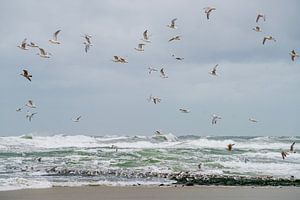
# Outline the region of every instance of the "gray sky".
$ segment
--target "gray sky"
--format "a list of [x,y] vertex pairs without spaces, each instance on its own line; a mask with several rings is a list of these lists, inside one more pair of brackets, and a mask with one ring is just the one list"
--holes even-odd
[[[178,135],[192,134],[199,135],[299,135],[300,127],[299,119],[300,107],[300,58],[293,63],[288,54],[293,48],[300,53],[299,1],[261,0],[245,1],[235,0],[203,1],[193,0],[181,1],[177,0],[151,1],[132,0],[86,1],[74,0],[46,1],[30,0],[24,1],[10,0],[1,2],[0,13],[1,35],[0,53],[2,77],[0,87],[1,94],[0,135],[5,136],[31,133],[39,135],[53,134],[128,135],[151,135],[157,128]],[[49,59],[42,59],[36,55],[37,49],[23,51],[16,47],[24,38],[35,42],[54,55]],[[36,114],[31,124],[25,119],[26,109],[21,113],[14,111],[19,107],[23,106],[30,98],[37,104]],[[145,45],[145,52],[137,52],[133,49],[141,42],[142,32],[148,28],[153,43]],[[164,67],[170,78],[161,80],[158,73],[149,75],[147,70],[150,66],[158,68]],[[264,32],[258,34],[251,29],[256,26],[255,19],[258,13],[266,13],[267,21],[258,23]],[[86,55],[84,51],[83,39],[81,36],[86,33],[91,34],[94,45]],[[59,36],[62,45],[54,45],[47,42],[58,28],[62,30]],[[111,61],[113,54],[128,58],[129,64],[118,64]],[[203,8],[207,6],[215,6],[217,10],[212,13],[210,21],[206,20]],[[23,69],[27,69],[34,75],[31,83],[19,75]],[[146,100],[150,94],[161,97],[162,103],[155,105]],[[210,124],[211,117],[214,113],[223,117],[215,127]],[[273,35],[278,42],[267,41],[266,45],[262,46],[262,40],[265,35]],[[213,66],[219,64],[219,77],[212,77],[209,72]],[[177,18],[178,29],[172,30],[166,27],[173,18]],[[168,39],[176,35],[182,35],[182,40],[168,43]],[[83,115],[81,123],[73,123],[70,119],[78,115]],[[184,115],[177,110],[182,107],[189,108],[192,112]],[[176,61],[171,54],[185,57],[184,61]],[[249,117],[257,118],[260,122],[256,124],[248,122]]]

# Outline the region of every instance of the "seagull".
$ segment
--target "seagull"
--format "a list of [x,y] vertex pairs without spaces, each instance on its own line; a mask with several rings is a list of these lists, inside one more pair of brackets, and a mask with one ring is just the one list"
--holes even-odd
[[294,151],[294,147],[295,143],[294,141],[290,147],[290,152],[295,153],[297,152]]
[[151,94],[150,97],[148,99],[149,103],[151,101],[153,101],[154,104],[160,103],[161,101],[161,99],[157,97],[153,97]]
[[283,160],[287,157],[288,153],[284,151],[281,152],[282,158]]
[[181,111],[183,113],[190,113],[190,110],[182,108],[180,108],[179,111]]
[[50,39],[49,42],[51,42],[53,44],[60,44],[60,43],[57,38],[57,37],[61,30],[57,30],[53,35],[53,39]]
[[227,145],[227,150],[230,151],[232,150],[232,147],[236,144],[231,144],[231,143]]
[[258,14],[256,19],[256,23],[258,23],[260,18],[262,18],[265,22],[266,20],[266,16],[263,14]]
[[23,50],[28,50],[26,40],[28,39],[25,38],[19,46],[16,46]]
[[254,28],[251,29],[257,32],[262,32],[260,27],[258,26],[257,26]]
[[149,73],[150,74],[153,72],[157,72],[158,70],[154,68],[148,67]]
[[28,101],[29,102],[24,105],[31,108],[36,108],[36,106],[33,102],[32,100],[28,100]]
[[180,36],[181,37],[182,36],[178,35],[176,36],[175,36],[169,39],[168,42],[170,42],[176,40],[181,40]]
[[82,116],[78,116],[78,117],[72,119],[73,122],[79,122]]
[[27,117],[31,123],[31,121],[32,117],[36,114],[38,113],[32,113],[29,111],[27,111],[26,119]]
[[258,121],[257,120],[253,118],[249,118],[249,121],[252,122],[257,123]]
[[16,108],[16,112],[21,112],[22,110],[22,108],[18,108],[17,110]]
[[143,39],[140,39],[145,42],[151,43],[150,39],[149,41],[148,30],[145,30],[143,33]]
[[216,76],[217,76],[216,70],[217,70],[218,65],[217,63],[210,73],[211,75]]
[[165,68],[161,68],[160,72],[161,76],[161,78],[167,78],[169,77],[165,74],[164,69]]
[[141,43],[137,45],[139,46],[136,48],[134,48],[135,50],[140,51],[144,51],[144,48],[142,48],[146,45],[142,43]]
[[125,59],[119,56],[113,56],[113,57],[112,61],[115,62],[124,63],[128,63]]
[[294,61],[296,57],[299,57],[299,54],[296,53],[295,50],[293,50],[289,53],[291,56],[292,61]]
[[38,48],[38,44],[37,46],[34,42],[30,42],[30,43],[26,45],[33,48]]
[[175,22],[177,19],[178,18],[174,18],[171,22],[171,24],[166,26],[173,29],[176,29],[177,28],[175,24]]
[[23,73],[19,74],[22,76],[26,78],[30,81],[31,81],[32,74],[31,76],[27,70],[23,70]]
[[205,11],[207,18],[208,21],[209,19],[210,13],[214,10],[216,10],[216,8],[212,7],[206,7],[202,9],[206,10]]
[[174,56],[176,60],[180,60],[180,61],[185,59],[182,57],[175,57],[175,55],[173,53],[172,56],[173,58]]
[[265,36],[263,40],[263,46],[265,44],[266,40],[274,40],[272,41],[276,42],[276,39],[271,36]]
[[214,114],[212,116],[212,123],[213,125],[216,124],[218,119],[223,119],[221,117]]
[[51,53],[47,52],[42,48],[40,48],[38,47],[40,51],[40,52],[36,54],[43,58],[50,58],[50,55],[53,55]]
[[87,52],[91,46],[93,46],[93,43],[92,45],[91,41],[92,36],[90,35],[85,34],[83,37],[84,37],[86,41],[83,42],[83,43],[85,46],[85,51],[87,54]]

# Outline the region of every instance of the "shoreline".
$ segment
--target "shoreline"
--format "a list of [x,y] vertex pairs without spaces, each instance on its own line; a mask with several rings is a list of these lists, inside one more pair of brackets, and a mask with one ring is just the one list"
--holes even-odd
[[66,200],[80,200],[84,199],[95,200],[103,199],[107,200],[112,199],[150,200],[157,199],[171,200],[180,199],[187,199],[191,200],[195,199],[226,200],[250,199],[279,200],[286,199],[293,200],[299,199],[300,193],[300,187],[260,187],[238,186],[186,186],[182,187],[181,185],[172,185],[170,186],[120,186],[97,186],[63,187],[56,187],[41,189],[26,189],[6,191],[0,191],[0,200],[41,200],[39,199],[47,200],[57,199]]

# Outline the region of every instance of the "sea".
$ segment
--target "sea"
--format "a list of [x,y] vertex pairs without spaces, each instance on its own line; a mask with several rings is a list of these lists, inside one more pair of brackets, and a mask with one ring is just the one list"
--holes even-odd
[[[170,175],[183,172],[188,172],[196,174],[223,176],[243,176],[254,177],[269,176],[277,178],[291,178],[300,179],[300,155],[297,151],[297,145],[300,149],[300,137],[296,136],[290,137],[243,137],[197,136],[193,135],[177,136],[170,133],[150,136],[98,136],[76,135],[64,135],[40,136],[31,134],[19,136],[0,137],[0,191],[30,188],[68,187],[98,185],[120,186],[145,185],[163,185],[174,184],[174,180],[170,179]],[[290,152],[284,160],[281,155],[281,151],[288,151],[292,142],[296,142],[294,147],[296,152]],[[232,151],[228,151],[226,146],[230,144],[235,144]]]

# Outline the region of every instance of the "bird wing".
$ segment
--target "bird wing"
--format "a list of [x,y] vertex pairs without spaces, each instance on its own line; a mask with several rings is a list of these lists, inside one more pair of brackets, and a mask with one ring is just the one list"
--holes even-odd
[[164,69],[163,67],[160,71],[161,75],[164,76],[165,76]]
[[141,49],[143,49],[144,44],[140,43],[139,45],[138,43],[138,48]]
[[172,38],[167,41],[170,42],[174,40],[175,38],[173,36]]
[[264,45],[267,38],[265,36],[263,40],[263,45]]
[[175,22],[177,19],[178,18],[174,18],[171,22],[171,26],[175,27],[173,26],[175,26]]
[[215,72],[216,70],[218,66],[218,65],[217,63],[213,69]]
[[258,23],[260,16],[261,15],[257,15],[256,22],[257,23]]
[[24,38],[23,42],[22,40],[22,45],[25,44],[26,44],[27,38]]
[[44,49],[40,48],[39,47],[40,52],[42,55],[46,55],[46,53]]
[[28,71],[27,70],[23,70],[23,72],[24,76],[28,76]]
[[290,147],[290,151],[293,151],[295,143],[294,141]]
[[57,41],[57,37],[59,33],[61,30],[57,30],[53,35],[54,40]]
[[119,60],[119,57],[117,56],[113,56],[115,60]]
[[143,34],[144,39],[147,40],[148,40],[148,38],[147,31],[149,30],[145,30]]

